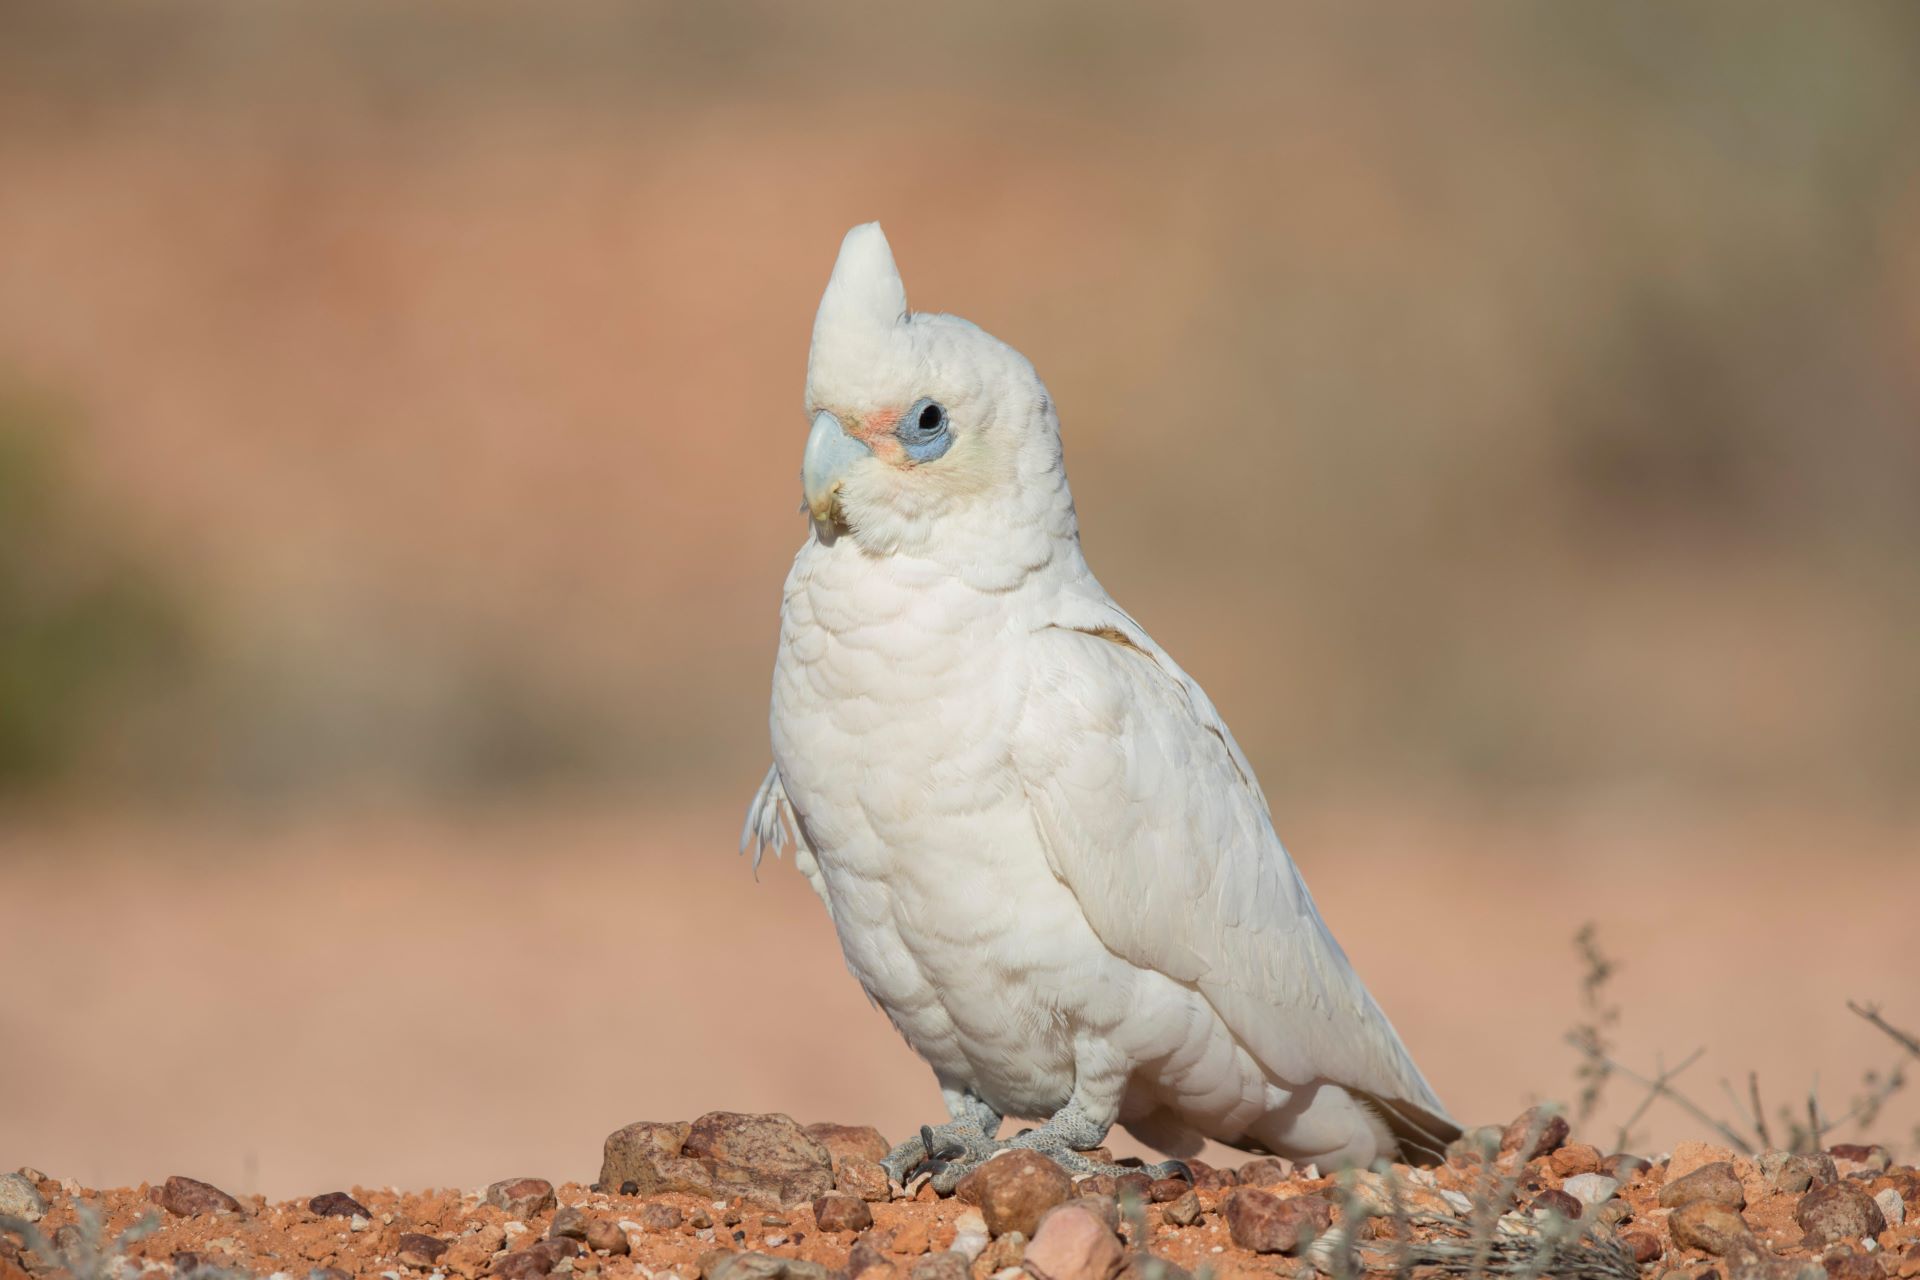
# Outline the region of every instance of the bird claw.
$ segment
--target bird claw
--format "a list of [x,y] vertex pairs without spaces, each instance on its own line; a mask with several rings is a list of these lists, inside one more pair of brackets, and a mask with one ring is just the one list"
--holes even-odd
[[978,1126],[968,1121],[956,1120],[937,1126],[923,1125],[917,1135],[896,1147],[880,1162],[894,1183],[905,1186],[923,1173],[932,1174],[937,1191],[946,1191],[973,1167],[999,1149],[999,1145],[985,1135]]
[[967,1155],[967,1145],[949,1133],[937,1133],[931,1125],[922,1125],[920,1135],[926,1158],[925,1164],[938,1163],[952,1157]]
[[1192,1171],[1184,1162],[1173,1158],[1153,1165],[1131,1166],[1100,1162],[1068,1146],[1059,1133],[1044,1128],[1026,1131],[1008,1142],[998,1142],[969,1120],[955,1120],[938,1126],[923,1125],[914,1137],[894,1148],[881,1163],[892,1180],[904,1187],[925,1174],[936,1193],[948,1196],[965,1176],[1003,1149],[1024,1147],[1049,1157],[1072,1175],[1104,1174],[1118,1177],[1142,1173],[1153,1180],[1175,1177],[1194,1182]]

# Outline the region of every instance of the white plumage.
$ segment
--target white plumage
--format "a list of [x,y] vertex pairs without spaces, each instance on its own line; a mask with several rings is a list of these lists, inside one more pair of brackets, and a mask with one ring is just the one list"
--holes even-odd
[[935,1072],[954,1118],[929,1152],[905,1143],[889,1164],[900,1175],[923,1153],[956,1156],[945,1177],[988,1154],[1002,1115],[1048,1121],[1016,1140],[1078,1167],[1115,1121],[1172,1154],[1191,1154],[1203,1137],[1324,1163],[1366,1162],[1396,1150],[1430,1158],[1458,1131],[1329,932],[1276,833],[1249,764],[1205,694],[1102,589],[1083,560],[1052,403],[1030,363],[1014,350],[957,317],[908,313],[904,288],[877,223],[849,231],[815,319],[806,397],[813,424],[802,474],[814,526],[786,581],[771,717],[774,763],[749,812],[743,843],[780,849],[791,826],[798,865],[825,903],[853,974]]

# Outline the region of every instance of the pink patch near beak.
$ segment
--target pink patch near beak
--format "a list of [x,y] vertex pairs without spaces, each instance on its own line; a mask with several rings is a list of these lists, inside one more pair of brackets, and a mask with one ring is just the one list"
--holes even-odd
[[891,465],[900,466],[906,461],[905,453],[894,434],[895,429],[905,409],[879,409],[863,416],[852,433],[857,438],[866,443],[875,456]]

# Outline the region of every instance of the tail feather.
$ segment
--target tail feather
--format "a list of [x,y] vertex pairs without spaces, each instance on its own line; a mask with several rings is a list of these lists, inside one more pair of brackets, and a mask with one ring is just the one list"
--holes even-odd
[[1461,1127],[1445,1117],[1403,1100],[1386,1098],[1347,1086],[1349,1093],[1376,1112],[1394,1137],[1406,1162],[1418,1165],[1431,1165],[1445,1162],[1447,1145],[1459,1138],[1462,1132]]

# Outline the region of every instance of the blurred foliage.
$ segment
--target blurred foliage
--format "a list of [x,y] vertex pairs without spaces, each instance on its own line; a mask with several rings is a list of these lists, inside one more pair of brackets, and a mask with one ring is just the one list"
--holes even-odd
[[182,678],[190,650],[183,612],[155,574],[127,547],[112,544],[103,534],[107,525],[82,508],[59,458],[60,415],[43,401],[0,386],[0,791],[56,781],[84,756],[112,755],[111,736],[131,706],[164,684]]

